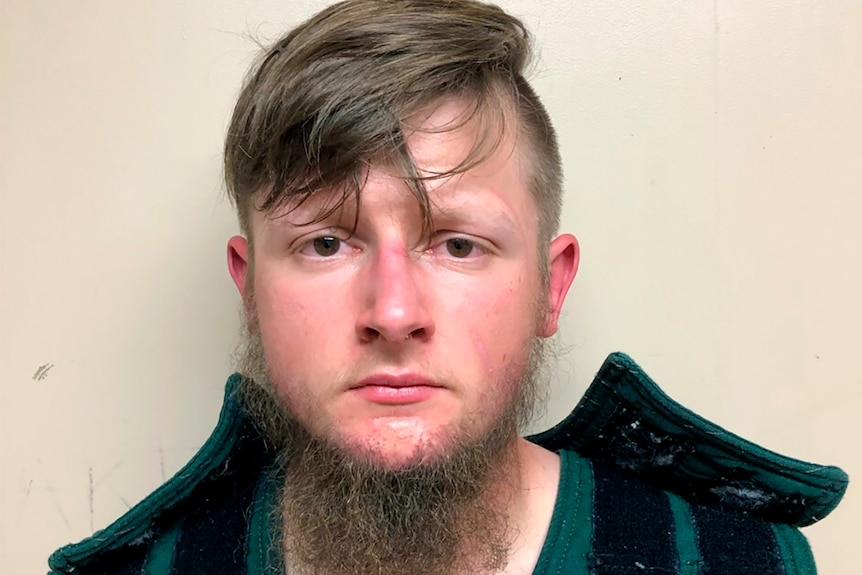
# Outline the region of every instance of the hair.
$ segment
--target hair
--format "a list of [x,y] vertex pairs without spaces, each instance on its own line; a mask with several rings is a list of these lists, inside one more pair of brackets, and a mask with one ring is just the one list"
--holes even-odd
[[[237,102],[226,137],[224,166],[227,191],[237,210],[242,231],[251,239],[250,209],[259,210],[271,215],[282,208],[294,209],[318,190],[338,190],[342,194],[327,205],[314,221],[328,217],[352,197],[358,204],[368,166],[387,164],[401,177],[419,202],[425,231],[431,231],[430,201],[424,184],[429,179],[446,177],[469,170],[495,151],[514,115],[517,141],[527,140],[528,146],[518,147],[530,166],[527,184],[537,206],[540,260],[546,273],[546,246],[559,226],[562,190],[561,166],[556,137],[544,106],[524,77],[531,58],[531,37],[523,23],[498,7],[473,0],[345,0],[318,13],[266,49],[250,71]],[[460,164],[447,173],[421,174],[409,153],[405,134],[416,128],[410,120],[446,98],[465,98],[472,106],[464,121],[444,129],[456,129],[474,118],[480,127],[474,148]]]

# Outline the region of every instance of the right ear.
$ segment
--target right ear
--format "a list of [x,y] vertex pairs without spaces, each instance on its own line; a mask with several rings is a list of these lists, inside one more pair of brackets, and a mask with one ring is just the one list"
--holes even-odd
[[227,247],[227,261],[229,272],[244,302],[247,302],[247,289],[248,281],[247,274],[250,269],[248,257],[249,253],[248,240],[241,236],[232,236],[228,242]]

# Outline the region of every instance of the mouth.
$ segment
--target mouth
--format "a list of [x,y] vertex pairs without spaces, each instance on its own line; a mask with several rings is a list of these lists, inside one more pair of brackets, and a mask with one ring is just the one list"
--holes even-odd
[[426,377],[409,373],[396,375],[390,374],[377,374],[366,377],[350,388],[350,392],[355,393],[369,402],[384,405],[406,405],[429,400],[437,394],[445,390],[444,386]]

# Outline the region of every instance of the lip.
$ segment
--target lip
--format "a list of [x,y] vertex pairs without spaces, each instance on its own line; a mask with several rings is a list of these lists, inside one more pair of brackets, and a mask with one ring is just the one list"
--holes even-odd
[[421,375],[412,373],[396,374],[388,374],[382,373],[368,376],[364,378],[351,387],[351,389],[356,389],[369,386],[382,386],[395,388],[414,387],[433,387],[437,388],[444,387],[431,379]]
[[367,401],[378,404],[389,405],[404,405],[416,403],[430,399],[436,394],[445,389],[442,385],[424,376],[410,373],[404,374],[375,374],[364,378],[350,388],[350,391],[357,394]]

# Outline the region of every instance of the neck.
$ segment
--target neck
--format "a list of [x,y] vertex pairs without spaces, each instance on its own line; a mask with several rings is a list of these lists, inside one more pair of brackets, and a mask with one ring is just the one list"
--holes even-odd
[[533,572],[545,541],[555,506],[560,475],[560,459],[558,455],[519,437],[514,448],[517,465],[513,467],[517,476],[511,478],[512,484],[517,486],[508,506],[508,516],[511,530],[514,535],[506,567],[496,573],[503,575],[528,575]]

